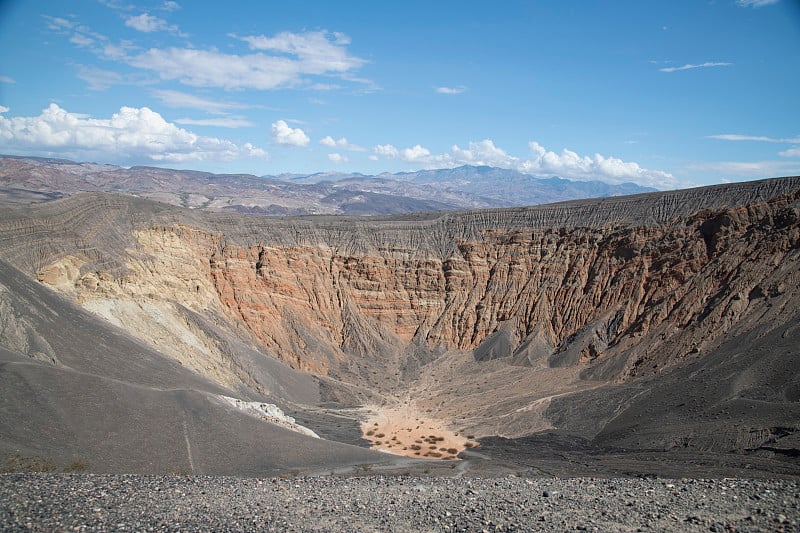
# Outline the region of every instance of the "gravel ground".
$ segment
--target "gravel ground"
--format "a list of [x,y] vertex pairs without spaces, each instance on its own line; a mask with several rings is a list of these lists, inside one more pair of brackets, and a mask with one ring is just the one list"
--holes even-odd
[[0,531],[256,531],[588,531],[798,531],[800,527],[800,485],[797,481],[620,479],[476,478],[391,477],[387,476],[277,478],[263,479],[113,475],[0,474]]

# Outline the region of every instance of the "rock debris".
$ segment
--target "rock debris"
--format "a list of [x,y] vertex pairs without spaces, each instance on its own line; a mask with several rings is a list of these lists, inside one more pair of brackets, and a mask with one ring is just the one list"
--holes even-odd
[[579,478],[569,479],[508,477],[498,478],[449,478],[370,475],[362,477],[335,476],[256,479],[249,478],[110,475],[9,474],[0,476],[0,530],[9,531],[388,531],[392,532],[457,531],[797,531],[800,526],[800,482],[779,480],[761,481],[738,479],[695,479]]

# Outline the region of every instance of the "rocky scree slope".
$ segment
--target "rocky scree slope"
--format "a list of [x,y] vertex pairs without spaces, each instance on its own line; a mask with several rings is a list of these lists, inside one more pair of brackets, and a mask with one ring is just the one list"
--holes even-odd
[[[6,207],[0,213],[0,252],[7,261],[198,373],[228,388],[243,385],[261,393],[277,395],[276,388],[237,362],[241,350],[230,350],[231,338],[266,359],[275,358],[298,370],[317,375],[322,398],[342,406],[409,398],[427,412],[482,435],[526,436],[536,431],[562,427],[594,439],[621,413],[629,411],[639,384],[668,375],[721,352],[732,337],[755,342],[793,327],[800,317],[800,177],[524,208],[373,218],[314,217],[275,219],[201,213],[125,197],[93,193],[28,207]],[[768,399],[780,413],[781,438],[793,435],[797,426],[796,398],[797,364],[788,364],[780,379],[752,384],[787,392]],[[602,416],[577,415],[563,403],[602,394]],[[669,449],[687,433],[683,430],[659,445]],[[783,363],[797,356],[797,347],[780,354]],[[761,443],[777,437],[766,428]],[[618,444],[608,429],[605,444]]]

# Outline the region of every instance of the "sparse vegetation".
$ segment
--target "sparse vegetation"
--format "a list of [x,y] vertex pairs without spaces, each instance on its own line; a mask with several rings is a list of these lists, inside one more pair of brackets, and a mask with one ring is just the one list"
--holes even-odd
[[79,473],[83,472],[87,470],[89,466],[88,464],[81,461],[76,461],[64,467],[63,471],[66,473]]
[[3,457],[2,465],[0,465],[0,472],[4,473],[25,472],[53,472],[57,470],[56,465],[51,460],[35,456],[27,456],[17,452],[7,452]]

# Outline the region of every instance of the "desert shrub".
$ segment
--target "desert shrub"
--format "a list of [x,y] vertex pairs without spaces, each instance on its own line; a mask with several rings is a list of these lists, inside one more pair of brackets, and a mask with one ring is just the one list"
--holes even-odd
[[63,470],[66,473],[78,473],[83,472],[87,470],[89,465],[81,461],[76,461],[64,467]]
[[48,459],[35,456],[26,456],[19,453],[9,452],[3,456],[2,462],[0,465],[0,472],[4,473],[17,472],[52,472],[56,470],[56,465]]

